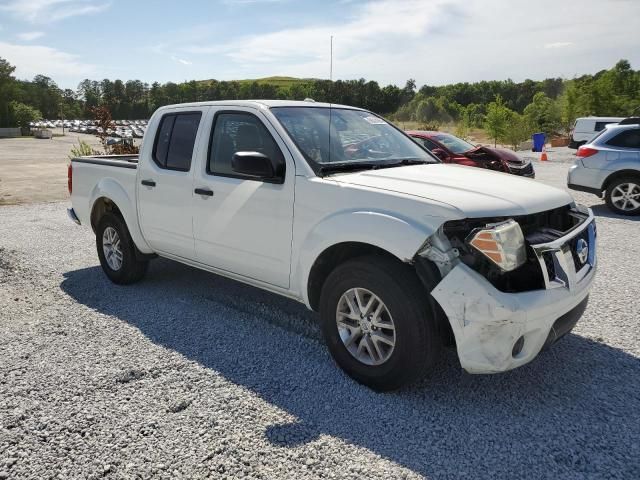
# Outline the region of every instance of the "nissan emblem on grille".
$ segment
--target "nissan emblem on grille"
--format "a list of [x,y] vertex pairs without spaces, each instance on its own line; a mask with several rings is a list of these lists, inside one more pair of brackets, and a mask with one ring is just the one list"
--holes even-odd
[[586,240],[581,238],[582,239],[579,239],[576,245],[576,253],[581,264],[585,264],[586,260],[587,261],[589,250],[588,244]]

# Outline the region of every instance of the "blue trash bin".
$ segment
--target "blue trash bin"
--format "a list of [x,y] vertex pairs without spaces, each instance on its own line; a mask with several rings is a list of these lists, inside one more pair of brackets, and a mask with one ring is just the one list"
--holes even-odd
[[546,140],[545,135],[545,133],[535,133],[532,135],[533,147],[533,151],[536,152],[542,152]]

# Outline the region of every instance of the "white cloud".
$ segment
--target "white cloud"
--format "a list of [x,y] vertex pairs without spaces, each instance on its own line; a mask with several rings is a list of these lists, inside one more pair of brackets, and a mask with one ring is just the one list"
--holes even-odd
[[170,58],[175,62],[179,63],[183,65],[192,65],[192,62],[172,55]]
[[35,31],[33,32],[25,32],[17,34],[17,36],[20,40],[27,41],[32,41],[44,36],[44,32]]
[[573,45],[573,42],[555,42],[553,43],[548,43],[544,45],[544,48],[548,49],[559,48],[565,48]]
[[531,0],[414,0],[378,0],[368,3],[352,3],[344,8],[343,21],[329,23],[321,17],[309,24],[241,37],[227,43],[199,41],[172,45],[173,51],[217,58],[221,64],[227,58],[232,78],[249,78],[280,74],[302,77],[327,78],[329,73],[329,37],[334,35],[334,78],[363,78],[402,85],[407,78],[416,78],[418,85],[511,78],[518,82],[527,78],[540,79],[552,76],[570,77],[611,67],[619,58],[628,58],[635,67],[640,63],[640,29],[618,28],[640,14],[640,1],[625,2],[615,10],[600,0],[581,0],[581,7],[576,10],[573,1],[559,4],[556,0],[536,0],[537,11],[554,11],[553,17],[531,15]]
[[97,66],[84,63],[75,55],[46,46],[30,45],[17,45],[4,42],[0,42],[0,55],[16,67],[15,75],[19,78],[31,78],[39,73],[52,77],[56,82],[74,80],[83,77],[91,77],[97,74]]
[[0,10],[6,11],[12,14],[19,19],[33,23],[53,23],[71,17],[98,13],[103,11],[110,7],[111,3],[96,3],[91,0],[11,0],[0,5]]
[[195,54],[224,54],[241,67],[248,68],[257,65],[274,64],[306,76],[327,76],[329,68],[330,37],[334,35],[334,63],[336,70],[351,63],[356,59],[373,52],[378,52],[384,56],[393,54],[393,47],[404,42],[408,45],[415,45],[420,38],[437,31],[443,23],[451,22],[451,9],[455,7],[456,0],[381,0],[361,6],[354,16],[341,24],[317,25],[288,29],[245,37],[227,44],[204,45],[200,43],[182,47],[184,51]]

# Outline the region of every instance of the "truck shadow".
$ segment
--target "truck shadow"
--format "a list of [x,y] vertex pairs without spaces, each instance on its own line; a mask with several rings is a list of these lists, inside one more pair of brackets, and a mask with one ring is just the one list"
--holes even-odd
[[[632,478],[639,468],[637,447],[617,439],[640,438],[639,359],[615,348],[572,334],[529,365],[512,372],[490,376],[472,376],[462,371],[452,350],[446,353],[437,371],[416,384],[394,393],[378,394],[349,380],[333,363],[320,339],[317,316],[296,302],[224,278],[165,260],[153,261],[146,281],[125,288],[109,284],[98,266],[65,273],[61,289],[82,304],[135,326],[152,342],[175,351],[253,392],[263,399],[298,418],[295,423],[270,425],[264,433],[266,440],[284,449],[314,441],[321,435],[332,435],[430,478],[475,477],[478,471],[492,471],[496,477],[530,476],[526,472],[546,471],[549,477],[609,475]],[[515,456],[515,452],[528,452],[527,456]]]

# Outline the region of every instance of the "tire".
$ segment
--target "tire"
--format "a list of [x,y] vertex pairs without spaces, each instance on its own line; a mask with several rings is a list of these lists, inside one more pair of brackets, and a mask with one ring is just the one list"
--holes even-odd
[[[377,391],[393,390],[413,381],[430,370],[434,365],[441,347],[441,343],[428,294],[411,268],[393,259],[377,256],[364,256],[349,261],[337,267],[328,277],[323,286],[320,301],[320,312],[324,337],[329,350],[337,364],[353,379]],[[374,298],[371,310],[381,311],[377,321],[356,320],[337,313],[351,312],[355,318],[362,318],[351,309],[347,297],[351,298],[351,305],[359,306],[355,294],[357,288],[361,300],[360,305],[368,304],[374,296],[382,303],[381,308]],[[368,351],[367,344],[373,347],[374,354]],[[394,325],[392,330],[381,325]],[[386,342],[393,339],[393,348]],[[381,335],[388,340],[381,342]],[[370,336],[365,340],[367,330]],[[342,326],[338,328],[338,318]],[[359,349],[364,341],[365,347]],[[345,323],[351,326],[345,329]]]
[[609,209],[615,213],[622,215],[640,215],[640,176],[629,176],[616,179],[608,185],[605,194],[605,202]]
[[[139,260],[136,254],[136,248],[124,221],[120,216],[109,212],[104,214],[100,220],[96,232],[96,241],[97,251],[103,271],[113,283],[123,285],[134,283],[142,279],[147,271],[148,265],[148,260]],[[112,242],[116,247],[111,246]]]

